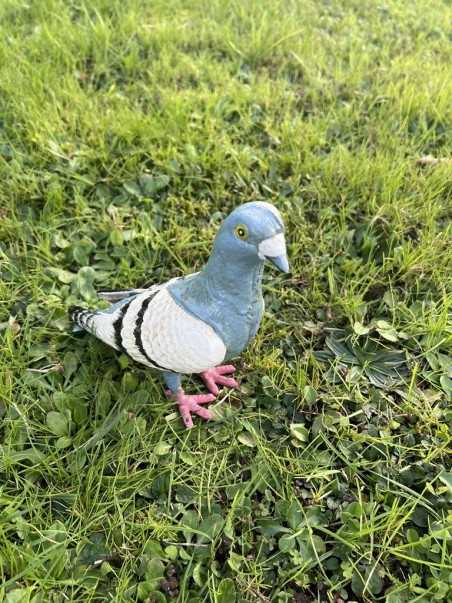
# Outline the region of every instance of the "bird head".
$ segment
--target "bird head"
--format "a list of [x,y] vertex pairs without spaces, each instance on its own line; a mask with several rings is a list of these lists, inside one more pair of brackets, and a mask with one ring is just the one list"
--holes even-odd
[[261,202],[248,202],[234,209],[224,221],[215,239],[214,250],[220,253],[226,262],[246,262],[252,265],[267,259],[282,272],[288,273],[289,269],[284,232],[284,225],[280,214],[276,207],[269,203],[260,201]]

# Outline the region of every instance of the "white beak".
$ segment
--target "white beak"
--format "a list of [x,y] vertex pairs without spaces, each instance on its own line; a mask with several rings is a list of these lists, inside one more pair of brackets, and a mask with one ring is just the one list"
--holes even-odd
[[280,271],[288,273],[290,269],[287,256],[284,234],[280,233],[264,240],[258,245],[258,254],[261,260],[269,259]]

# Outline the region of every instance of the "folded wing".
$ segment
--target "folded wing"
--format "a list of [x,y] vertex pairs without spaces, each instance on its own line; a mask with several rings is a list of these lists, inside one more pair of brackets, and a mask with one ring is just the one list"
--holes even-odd
[[193,316],[175,302],[167,288],[163,286],[146,290],[141,293],[134,293],[118,302],[105,311],[92,312],[87,310],[75,310],[72,315],[75,321],[83,328],[114,348],[125,352],[135,360],[147,366],[161,370],[182,373],[198,373],[222,363],[226,353],[226,347],[221,339],[210,326]]

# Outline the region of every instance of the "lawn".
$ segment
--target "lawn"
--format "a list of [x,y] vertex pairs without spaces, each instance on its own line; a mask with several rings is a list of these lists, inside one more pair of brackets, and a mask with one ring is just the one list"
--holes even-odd
[[[452,600],[451,456],[452,338],[451,236],[452,196],[452,135],[451,2],[436,0],[251,0],[247,1],[195,0],[1,0],[0,17],[0,603],[89,602],[347,602],[426,603]],[[241,390],[223,391],[214,407],[217,420],[185,430],[158,377],[89,336],[72,334],[66,311],[72,305],[100,305],[96,290],[144,286],[198,270],[205,261],[222,218],[239,203],[260,199],[273,202],[285,216],[291,276],[265,269],[266,313],[258,336],[237,363]],[[188,391],[203,391],[196,379],[186,381]]]

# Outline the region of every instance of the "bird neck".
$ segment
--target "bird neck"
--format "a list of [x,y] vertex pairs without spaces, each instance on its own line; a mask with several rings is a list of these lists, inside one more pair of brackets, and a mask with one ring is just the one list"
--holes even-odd
[[263,304],[261,283],[264,263],[257,258],[252,261],[235,261],[231,264],[231,258],[215,253],[210,257],[208,262],[202,271],[193,275],[176,280],[168,286],[171,295],[178,305],[213,328],[225,344],[228,358],[237,356],[244,348],[257,330],[262,313]]
[[239,311],[246,312],[249,307],[262,296],[262,279],[264,262],[258,258],[246,258],[236,259],[232,262],[221,253],[216,253],[210,257],[204,269],[200,274],[200,278],[208,291],[210,296],[220,301],[225,299]]

